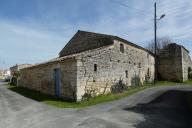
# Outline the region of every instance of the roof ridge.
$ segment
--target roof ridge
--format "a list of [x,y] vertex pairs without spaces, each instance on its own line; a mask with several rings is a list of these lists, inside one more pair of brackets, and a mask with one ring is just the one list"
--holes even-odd
[[82,30],[78,30],[77,32],[83,32],[87,33],[100,35],[113,37],[115,36],[113,35],[106,34],[94,32]]
[[129,41],[125,39],[115,35],[111,35],[99,33],[87,31],[81,30],[76,31],[78,32],[82,32],[94,34],[106,36],[108,36],[114,39],[119,39],[129,43],[135,46],[136,47],[140,48],[150,53],[150,54],[154,54],[145,48],[139,45]]
[[[109,44],[109,41],[108,42],[107,44],[106,41],[106,40],[111,40],[111,41],[116,39],[117,40],[122,41],[137,48],[141,49],[153,55],[154,54],[145,48],[137,44],[131,42],[127,40],[115,35],[111,35],[99,33],[86,31],[82,30],[78,30],[76,33],[71,39],[60,52],[59,55],[62,56],[69,54],[72,54],[72,52],[81,52],[87,50],[93,49],[97,47],[103,46],[104,45]],[[77,35],[79,34],[80,36],[82,33],[83,37],[84,35],[88,37],[90,36],[91,38],[96,39],[96,40],[100,38],[104,38],[105,41],[100,44],[90,46],[88,49],[88,47],[84,48],[80,47],[80,50],[77,51],[77,49],[73,48],[73,51],[71,52],[70,53],[69,48],[71,51],[71,47],[76,47],[77,45],[76,46],[72,46],[75,44],[73,42],[73,45],[68,45],[70,44],[72,39]],[[87,40],[84,41],[87,42]],[[77,38],[79,38],[78,36]],[[77,43],[78,44],[78,40]],[[81,41],[80,43],[82,43]],[[63,55],[62,53],[63,51]],[[66,50],[67,49],[69,50]]]

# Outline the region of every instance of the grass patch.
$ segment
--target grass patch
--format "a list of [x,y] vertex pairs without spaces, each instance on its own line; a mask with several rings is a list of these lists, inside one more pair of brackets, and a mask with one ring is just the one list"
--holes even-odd
[[187,84],[192,85],[192,80],[188,80],[182,83]]
[[[8,89],[9,89],[22,95],[31,99],[54,106],[61,108],[80,108],[89,106],[94,105],[100,103],[107,102],[123,98],[124,97],[128,96],[137,92],[144,90],[148,88],[162,86],[173,86],[177,84],[178,83],[173,82],[161,81],[163,82],[159,82],[155,85],[147,84],[143,86],[131,87],[126,92],[122,93],[112,94],[100,95],[87,101],[75,102],[68,102],[64,101],[60,98],[57,98],[49,95],[43,94],[38,91],[31,90],[26,88],[14,86],[8,85]],[[191,83],[192,85],[192,81],[190,81]]]

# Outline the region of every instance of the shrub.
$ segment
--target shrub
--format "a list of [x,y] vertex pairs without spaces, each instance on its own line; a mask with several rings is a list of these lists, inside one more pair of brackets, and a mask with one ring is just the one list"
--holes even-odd
[[16,77],[12,77],[11,82],[10,84],[14,86],[18,85],[17,84],[17,78]]
[[96,89],[90,89],[89,91],[88,89],[82,97],[82,100],[88,100],[92,98],[96,97]]
[[122,79],[121,79],[117,82],[119,83],[115,83],[117,84],[111,86],[111,92],[114,93],[121,93],[128,90],[128,86],[124,84]]
[[131,85],[134,86],[140,86],[141,84],[140,77],[139,76],[135,76],[133,77],[132,77],[131,81]]

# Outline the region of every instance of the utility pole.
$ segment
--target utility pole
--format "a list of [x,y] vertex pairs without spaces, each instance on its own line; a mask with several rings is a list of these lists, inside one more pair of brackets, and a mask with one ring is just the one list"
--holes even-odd
[[154,36],[155,48],[155,52],[154,50],[155,54],[155,74],[154,83],[155,85],[158,80],[158,66],[157,51],[157,21],[158,21],[165,17],[165,14],[163,14],[159,17],[161,18],[157,18],[156,11],[156,3],[155,1],[154,8]]
[[154,50],[155,54],[155,73],[154,84],[156,84],[157,80],[157,67],[158,69],[157,64],[157,37],[156,33],[157,29],[157,22],[156,9],[156,3],[155,1],[154,8],[154,36],[155,48],[155,52]]

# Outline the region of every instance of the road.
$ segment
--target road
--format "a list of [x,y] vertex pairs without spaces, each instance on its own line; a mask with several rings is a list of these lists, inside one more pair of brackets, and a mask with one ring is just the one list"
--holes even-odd
[[187,107],[186,100],[186,93],[192,93],[192,87],[188,86],[172,86],[151,88],[137,93],[119,100],[111,102],[99,104],[97,105],[81,109],[63,109],[57,108],[29,99],[9,90],[3,85],[1,85],[5,83],[0,82],[0,128],[150,128],[148,127],[157,128],[161,128],[192,127],[191,123],[192,117],[190,112]]

